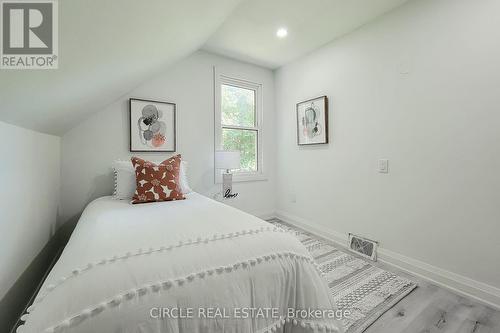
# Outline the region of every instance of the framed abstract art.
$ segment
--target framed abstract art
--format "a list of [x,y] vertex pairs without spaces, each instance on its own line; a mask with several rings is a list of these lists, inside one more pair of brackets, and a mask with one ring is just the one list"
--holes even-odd
[[174,152],[176,149],[176,104],[172,103],[158,101],[130,98],[129,102],[130,122],[130,152]]
[[316,98],[298,103],[296,107],[297,117],[297,141],[298,145],[328,144],[328,100],[326,96]]

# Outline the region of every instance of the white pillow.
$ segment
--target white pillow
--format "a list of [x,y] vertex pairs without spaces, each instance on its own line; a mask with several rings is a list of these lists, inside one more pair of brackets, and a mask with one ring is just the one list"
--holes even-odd
[[133,196],[135,192],[136,186],[136,182],[134,170],[131,161],[124,161],[118,160],[114,161],[112,166],[114,174],[114,191],[113,195],[116,199],[123,200],[130,200]]
[[181,160],[180,170],[179,177],[181,190],[183,194],[187,194],[193,191],[192,190],[191,188],[190,188],[187,176],[187,172],[188,164],[186,161]]
[[[114,182],[114,191],[113,195],[116,199],[123,200],[130,200],[133,196],[135,192],[136,188],[136,181],[134,169],[131,161],[126,161],[118,160],[113,162]],[[185,194],[192,192],[187,179],[187,162],[181,160],[179,179],[180,177],[180,185],[182,193]],[[162,162],[156,163],[158,164]]]

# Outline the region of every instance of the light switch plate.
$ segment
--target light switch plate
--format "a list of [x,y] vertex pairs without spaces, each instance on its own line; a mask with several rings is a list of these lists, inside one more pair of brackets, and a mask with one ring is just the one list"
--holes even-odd
[[388,159],[379,159],[378,164],[378,172],[381,173],[387,173],[389,172],[388,165]]

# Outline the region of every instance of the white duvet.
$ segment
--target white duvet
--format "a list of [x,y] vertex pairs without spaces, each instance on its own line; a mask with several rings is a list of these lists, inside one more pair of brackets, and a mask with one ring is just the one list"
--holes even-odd
[[326,283],[320,275],[306,249],[295,237],[257,218],[192,192],[182,201],[134,205],[107,197],[97,199],[88,205],[64,251],[43,285],[34,303],[23,317],[25,323],[17,332],[93,332],[98,333],[155,332],[190,333],[203,332],[340,332],[338,321],[330,318],[334,305]]

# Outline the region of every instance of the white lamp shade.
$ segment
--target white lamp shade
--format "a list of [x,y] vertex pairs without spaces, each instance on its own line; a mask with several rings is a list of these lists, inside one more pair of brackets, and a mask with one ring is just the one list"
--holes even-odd
[[218,169],[232,170],[236,169],[240,169],[241,165],[240,164],[240,152],[238,151],[216,151],[215,154],[215,168]]

